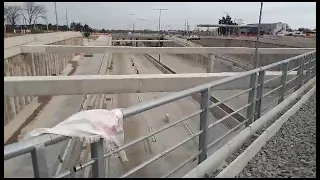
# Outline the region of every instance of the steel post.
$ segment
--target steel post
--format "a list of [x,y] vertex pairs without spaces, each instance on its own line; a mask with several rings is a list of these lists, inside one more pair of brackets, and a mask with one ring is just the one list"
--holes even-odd
[[45,153],[45,148],[44,144],[43,144],[36,146],[34,150],[31,153],[33,169],[34,173],[34,177],[37,178],[48,178],[49,176],[49,170],[48,170],[46,158]]
[[297,71],[297,78],[295,91],[299,89],[303,84],[303,80],[304,68],[304,64],[306,56],[303,56],[299,61],[299,67]]
[[306,83],[310,78],[312,64],[311,63],[312,58],[313,59],[312,55],[308,55],[310,56],[307,56],[306,61],[307,62],[305,66],[306,74],[305,73],[304,83]]
[[97,158],[101,158],[95,161],[92,165],[92,177],[95,178],[105,178],[105,169],[106,171],[105,164],[105,158],[102,158],[100,157],[103,157],[104,152],[103,149],[103,139],[99,139],[101,140],[97,142],[91,144],[91,158],[93,159]]
[[265,70],[263,70],[259,72],[258,80],[257,95],[256,100],[255,111],[256,117],[255,115],[255,120],[261,117],[261,109],[262,97],[264,88],[264,84]]
[[258,77],[257,72],[255,73],[253,73],[250,78],[250,88],[253,88],[249,91],[248,102],[249,103],[251,103],[250,107],[249,105],[247,111],[247,116],[248,122],[245,124],[248,126],[253,122],[255,118],[254,119],[255,114],[256,114],[254,110],[255,110],[256,97],[257,91],[257,81]]
[[198,164],[199,164],[204,161],[207,157],[207,133],[208,123],[207,125],[209,115],[210,91],[211,93],[210,89],[211,88],[207,89],[202,92],[201,93],[201,99],[202,97],[201,104],[201,109],[205,110],[200,114],[200,130],[204,131],[199,135],[199,151],[201,151],[200,155],[199,153]]
[[285,92],[287,79],[287,75],[289,64],[288,62],[285,63],[281,65],[282,73],[281,80],[281,84],[282,88],[281,86],[279,93],[279,97],[280,97],[278,101],[278,104],[280,104],[284,99]]

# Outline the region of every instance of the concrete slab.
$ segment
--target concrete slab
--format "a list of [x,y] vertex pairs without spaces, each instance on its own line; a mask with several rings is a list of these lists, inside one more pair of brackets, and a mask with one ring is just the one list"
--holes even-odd
[[[112,53],[141,54],[146,53],[150,54],[154,53],[167,54],[211,54],[209,53],[216,54],[254,54],[256,48],[238,47],[135,47],[117,46],[113,47],[103,46],[85,46],[87,47],[81,46],[75,46],[53,45],[22,45],[22,53],[75,53],[79,52],[84,53],[103,53],[108,52]],[[259,54],[301,54],[315,50],[315,48],[259,48]]]
[[[30,77],[4,77],[4,96],[40,95],[76,95],[90,93],[117,93],[162,92],[176,92],[202,84],[212,82],[233,76],[238,76],[242,73],[230,72],[225,72],[223,73],[198,73],[176,74],[144,74],[122,75],[112,75],[106,76],[100,75],[80,76],[82,75],[64,77],[60,76],[56,77],[44,76]],[[216,87],[216,89],[247,89],[250,81],[249,75],[238,80]],[[281,75],[281,72],[272,72],[266,71],[265,81],[274,77]],[[278,78],[266,84],[265,87],[273,88],[278,86],[281,78]],[[288,80],[295,77],[296,72],[291,72],[288,76]]]

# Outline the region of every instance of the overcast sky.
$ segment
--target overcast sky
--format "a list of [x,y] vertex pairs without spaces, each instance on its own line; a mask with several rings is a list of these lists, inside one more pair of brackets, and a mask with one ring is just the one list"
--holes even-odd
[[[115,29],[132,29],[133,20],[136,24],[136,29],[152,29],[156,31],[158,24],[159,11],[153,10],[153,8],[166,8],[170,10],[163,11],[161,17],[161,29],[167,29],[171,26],[172,29],[184,29],[184,20],[187,19],[192,30],[198,24],[217,24],[219,18],[225,15],[224,12],[227,12],[233,18],[243,19],[245,24],[250,23],[258,23],[258,19],[260,7],[260,2],[170,2],[85,2],[57,2],[58,21],[59,25],[66,24],[66,8],[68,12],[69,25],[72,21],[85,23],[94,28]],[[288,23],[291,28],[296,29],[300,27],[304,27],[314,29],[316,26],[316,2],[266,2],[263,4],[262,23],[268,23],[281,22]],[[55,24],[54,2],[35,2],[38,4],[42,4],[46,6],[48,19],[49,23]],[[4,3],[7,4],[24,4],[17,2]],[[130,16],[133,12],[137,16]],[[138,20],[144,18],[148,20]]]

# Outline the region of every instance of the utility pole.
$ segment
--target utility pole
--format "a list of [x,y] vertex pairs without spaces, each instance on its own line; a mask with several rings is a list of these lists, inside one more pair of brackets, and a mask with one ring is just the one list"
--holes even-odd
[[186,29],[187,25],[185,24],[187,24],[187,20],[185,18],[184,29],[184,36],[186,36]]
[[58,24],[58,18],[57,13],[56,2],[54,2],[55,9],[56,23],[57,31],[59,31]]
[[[159,8],[155,9],[155,8],[152,10],[159,10],[159,48],[160,46],[161,32],[161,12],[165,10],[169,10],[164,8]],[[159,63],[160,61],[160,53],[159,55]]]
[[263,2],[261,2],[260,11],[259,17],[259,21],[257,33],[257,37],[255,51],[255,58],[254,65],[254,69],[258,67],[259,65],[258,66],[259,57],[258,52],[259,40],[260,34],[261,18],[262,14]]
[[66,16],[67,28],[67,32],[69,29],[68,18],[67,9],[66,10]]
[[[133,21],[133,32],[131,33],[134,33],[135,23],[134,19]],[[129,14],[134,17],[136,14]]]

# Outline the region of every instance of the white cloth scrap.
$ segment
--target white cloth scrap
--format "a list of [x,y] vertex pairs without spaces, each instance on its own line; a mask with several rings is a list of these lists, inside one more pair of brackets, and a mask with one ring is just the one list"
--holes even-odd
[[[51,128],[38,128],[26,134],[24,139],[41,135],[42,134],[54,134],[72,137],[78,137],[82,141],[88,143],[98,142],[102,138],[104,141],[106,151],[111,151],[111,152],[121,146],[124,142],[123,119],[123,114],[121,109],[115,109],[110,111],[103,109],[93,109],[79,112],[71,116],[62,122],[55,126]],[[118,155],[122,162],[128,161],[124,149],[118,153]]]

